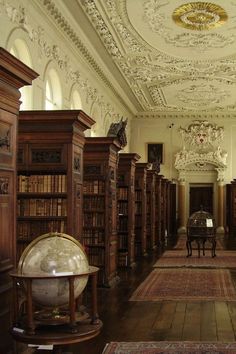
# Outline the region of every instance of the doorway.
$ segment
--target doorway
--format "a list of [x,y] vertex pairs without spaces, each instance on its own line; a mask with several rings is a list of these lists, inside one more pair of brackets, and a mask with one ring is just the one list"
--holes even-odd
[[190,215],[195,212],[201,210],[201,208],[205,211],[209,212],[209,213],[213,214],[213,185],[201,185],[197,184],[199,185],[194,185],[190,186],[190,190],[189,209],[189,215]]

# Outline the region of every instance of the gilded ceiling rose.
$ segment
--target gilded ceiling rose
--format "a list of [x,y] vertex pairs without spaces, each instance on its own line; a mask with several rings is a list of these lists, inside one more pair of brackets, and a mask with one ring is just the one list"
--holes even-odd
[[176,24],[182,27],[193,30],[209,30],[218,27],[222,25],[226,22],[228,18],[227,14],[223,8],[215,4],[207,2],[194,2],[190,3],[184,4],[174,10],[172,17]]

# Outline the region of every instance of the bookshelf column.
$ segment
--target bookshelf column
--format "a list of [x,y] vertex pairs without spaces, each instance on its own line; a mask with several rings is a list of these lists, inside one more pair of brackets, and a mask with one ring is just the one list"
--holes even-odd
[[26,245],[39,235],[50,232],[60,232],[69,234],[79,240],[82,238],[82,209],[83,195],[82,191],[83,183],[83,149],[85,141],[84,131],[90,128],[94,122],[93,119],[80,110],[55,110],[53,111],[21,111],[19,118],[19,138],[18,161],[18,184],[19,188],[18,199],[18,259]]
[[135,178],[135,257],[143,256],[147,256],[147,239],[146,230],[147,208],[147,194],[146,189],[147,185],[146,181],[147,177],[147,170],[150,164],[148,163],[136,163]]
[[0,283],[2,284],[0,288],[0,296],[1,300],[0,307],[0,326],[1,330],[0,353],[9,353],[12,349],[12,339],[9,332],[11,324],[11,315],[12,307],[11,300],[12,282],[9,276],[9,272],[15,267],[16,263],[16,191],[16,171],[17,131],[17,125],[20,103],[20,94],[19,89],[26,85],[31,85],[33,80],[39,75],[22,63],[4,49],[0,47],[0,142],[1,140],[0,149]]
[[135,195],[135,175],[136,163],[140,158],[139,154],[133,153],[119,153],[118,174],[118,182],[117,186],[118,200],[118,265],[122,267],[132,267],[135,263]]
[[118,153],[121,147],[117,139],[110,137],[92,137],[86,139],[84,150],[84,183],[83,196],[84,200],[83,223],[83,243],[86,249],[89,259],[89,263],[100,268],[98,276],[98,284],[109,287],[119,280],[117,273],[117,193],[116,189],[117,185],[117,177]]

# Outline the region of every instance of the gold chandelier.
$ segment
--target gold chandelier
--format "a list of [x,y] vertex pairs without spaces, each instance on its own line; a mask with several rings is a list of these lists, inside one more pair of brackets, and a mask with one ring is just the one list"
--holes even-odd
[[193,2],[191,3],[183,4],[174,10],[172,17],[175,23],[180,26],[188,29],[195,30],[209,30],[218,27],[222,25],[226,22],[228,18],[227,14],[223,8],[215,4],[207,2]]

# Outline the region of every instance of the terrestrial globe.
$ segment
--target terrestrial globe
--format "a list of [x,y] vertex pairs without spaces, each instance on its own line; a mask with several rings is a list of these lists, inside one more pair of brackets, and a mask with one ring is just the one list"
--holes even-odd
[[[61,233],[48,233],[38,237],[29,244],[22,254],[18,266],[18,270],[22,275],[35,276],[43,276],[42,279],[34,279],[32,282],[32,296],[35,303],[48,308],[54,308],[66,305],[69,301],[69,283],[66,275],[79,275],[90,272],[87,257],[80,243],[71,236]],[[75,299],[83,292],[88,280],[88,275],[75,277],[74,288]],[[53,278],[47,279],[47,276],[53,276]]]

